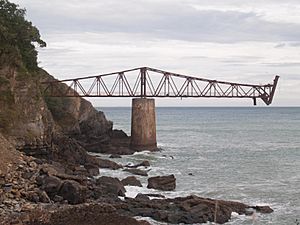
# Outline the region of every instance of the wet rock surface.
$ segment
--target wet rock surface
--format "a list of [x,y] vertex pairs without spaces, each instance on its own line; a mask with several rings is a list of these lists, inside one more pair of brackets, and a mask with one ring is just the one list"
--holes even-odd
[[124,167],[131,168],[146,167],[148,167],[150,166],[150,162],[147,160],[146,160],[142,161],[142,162],[135,165],[127,165]]
[[142,185],[140,181],[135,177],[134,176],[130,176],[122,180],[121,181],[124,186],[128,185],[131,186],[137,186],[142,187]]
[[186,197],[182,197],[171,199],[155,199],[149,200],[149,196],[142,194],[138,194],[135,199],[127,198],[126,201],[127,207],[123,207],[121,210],[122,213],[128,213],[129,215],[136,216],[138,215],[146,217],[150,217],[158,221],[175,224],[183,223],[186,224],[193,224],[198,223],[215,222],[219,224],[223,224],[229,221],[231,217],[232,212],[236,212],[239,214],[245,214],[249,208],[256,209],[259,213],[257,206],[253,207],[248,205],[237,202],[216,200],[207,198],[202,198],[194,195]]
[[160,176],[152,177],[148,179],[148,184],[147,188],[151,188],[166,191],[171,191],[175,189],[176,187],[176,179],[174,175],[170,175],[168,176]]

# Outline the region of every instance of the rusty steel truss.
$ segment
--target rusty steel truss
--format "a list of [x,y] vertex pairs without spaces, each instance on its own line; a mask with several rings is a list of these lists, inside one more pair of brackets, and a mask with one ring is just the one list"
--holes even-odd
[[[202,97],[211,98],[248,98],[253,99],[254,105],[256,105],[256,100],[261,99],[266,105],[271,105],[279,77],[275,76],[273,83],[264,85],[245,84],[213,80],[184,75],[147,67],[142,67],[123,71],[92,76],[62,80],[54,80],[43,82],[45,86],[45,95],[52,97],[140,97],[144,98],[149,97],[159,97],[184,98],[189,97],[198,98]],[[65,84],[62,89],[61,83]]]

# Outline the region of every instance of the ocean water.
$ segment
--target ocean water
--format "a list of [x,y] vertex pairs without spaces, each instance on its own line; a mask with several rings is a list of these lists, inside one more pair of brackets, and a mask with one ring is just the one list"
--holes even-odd
[[[115,161],[123,164],[139,162],[144,159],[149,160],[151,165],[149,176],[175,174],[177,181],[176,191],[170,192],[162,192],[169,197],[184,196],[192,194],[212,198],[238,201],[252,205],[269,205],[274,209],[274,213],[265,215],[259,214],[255,216],[233,216],[229,224],[235,225],[244,224],[261,224],[296,225],[300,218],[300,108],[245,107],[215,108],[179,108],[156,108],[157,130],[157,137],[158,145],[163,151],[153,153],[147,151],[124,157]],[[114,121],[114,129],[122,129],[130,135],[131,108],[97,108],[105,112],[107,119]],[[143,188],[127,186],[127,196],[133,197],[138,193],[161,193],[158,191],[147,189],[147,178],[139,177],[143,184]],[[101,175],[109,175],[121,178],[128,177],[128,173],[120,171],[100,170]]]

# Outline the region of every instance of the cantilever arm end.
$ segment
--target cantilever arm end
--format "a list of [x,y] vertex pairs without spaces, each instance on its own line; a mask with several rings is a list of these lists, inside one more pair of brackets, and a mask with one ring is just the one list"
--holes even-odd
[[274,80],[273,83],[271,92],[269,98],[268,105],[270,105],[272,103],[275,92],[278,82],[280,76],[276,75]]

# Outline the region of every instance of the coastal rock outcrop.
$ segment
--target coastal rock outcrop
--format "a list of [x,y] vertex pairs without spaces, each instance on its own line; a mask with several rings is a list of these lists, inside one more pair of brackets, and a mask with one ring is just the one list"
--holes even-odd
[[124,186],[130,185],[128,186],[137,186],[142,187],[142,185],[140,181],[135,177],[134,176],[130,176],[122,180],[121,181]]
[[129,215],[136,216],[150,217],[158,221],[174,224],[178,224],[182,223],[187,224],[191,224],[213,222],[220,224],[224,224],[230,220],[232,212],[236,212],[239,214],[246,214],[248,209],[256,209],[256,207],[250,206],[237,202],[216,200],[207,198],[202,198],[194,195],[186,197],[180,197],[172,199],[155,199],[149,200],[146,195],[141,195],[135,199],[129,198],[126,199],[127,207],[122,209],[121,212],[126,211]]
[[171,191],[175,189],[176,187],[176,179],[174,175],[170,175],[168,176],[160,176],[152,177],[148,179],[148,184],[147,188],[151,188],[166,191]]

